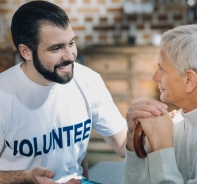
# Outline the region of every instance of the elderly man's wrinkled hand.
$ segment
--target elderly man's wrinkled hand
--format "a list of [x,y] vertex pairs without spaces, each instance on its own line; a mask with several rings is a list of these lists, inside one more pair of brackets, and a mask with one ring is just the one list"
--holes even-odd
[[163,114],[165,115],[155,116],[153,115],[147,118],[139,118],[138,120],[141,124],[143,130],[150,144],[152,151],[157,151],[162,149],[169,148],[173,146],[172,141],[172,135],[173,123],[171,118],[168,113]]
[[156,100],[152,99],[147,99],[145,100],[140,100],[136,102],[133,103],[129,108],[126,115],[127,124],[128,124],[127,142],[127,146],[128,150],[133,151],[134,151],[133,144],[133,134],[135,130],[137,123],[137,119],[140,118],[147,118],[153,115],[156,116],[158,116],[167,113],[167,108],[169,107],[165,104]]

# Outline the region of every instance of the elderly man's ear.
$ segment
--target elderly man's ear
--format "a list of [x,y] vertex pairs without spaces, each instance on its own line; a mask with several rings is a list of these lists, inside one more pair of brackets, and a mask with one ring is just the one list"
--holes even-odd
[[197,88],[197,75],[195,71],[191,70],[187,70],[185,74],[186,79],[185,81],[186,89],[186,93],[190,93],[196,88],[197,90],[196,86]]
[[25,46],[27,45],[21,44],[18,46],[18,48],[20,52],[23,57],[23,59],[24,57],[26,61],[31,61],[32,59],[32,51],[28,48],[30,47]]

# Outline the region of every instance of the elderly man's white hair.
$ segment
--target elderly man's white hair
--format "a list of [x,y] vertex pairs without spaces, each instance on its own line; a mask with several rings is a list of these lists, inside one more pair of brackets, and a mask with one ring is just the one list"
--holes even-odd
[[162,35],[161,44],[161,51],[165,52],[169,59],[172,65],[178,70],[181,75],[183,75],[187,69],[191,69],[195,71],[197,74],[197,27],[196,23],[191,25],[187,25],[179,26],[173,29],[166,32]]

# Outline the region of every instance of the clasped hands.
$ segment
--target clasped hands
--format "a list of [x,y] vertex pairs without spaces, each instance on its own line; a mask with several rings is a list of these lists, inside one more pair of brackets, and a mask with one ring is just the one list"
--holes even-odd
[[157,151],[159,150],[172,147],[173,146],[172,141],[172,134],[173,124],[171,116],[168,112],[167,109],[167,105],[161,102],[155,100],[149,99],[147,100],[141,100],[132,104],[128,111],[126,115],[127,123],[128,123],[127,144],[127,149],[130,151],[136,151],[134,148],[133,141],[133,137],[135,130],[137,124],[140,123],[143,130],[145,134],[148,144],[146,146],[150,153],[151,152]]

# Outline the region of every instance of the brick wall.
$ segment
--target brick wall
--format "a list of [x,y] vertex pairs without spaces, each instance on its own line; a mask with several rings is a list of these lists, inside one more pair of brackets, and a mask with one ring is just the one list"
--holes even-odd
[[[151,13],[142,13],[130,12],[129,14],[125,14],[123,10],[124,4],[127,1],[135,3],[135,0],[47,0],[62,7],[68,14],[78,39],[78,47],[84,47],[88,45],[99,45],[126,44],[129,36],[131,27],[135,30],[136,42],[137,45],[145,44],[149,44],[153,35],[159,33],[161,33],[165,30],[173,27],[177,25],[195,22],[193,15],[188,16],[188,11],[189,7],[185,0],[141,0],[141,3],[152,2],[153,10]],[[12,45],[9,29],[12,15],[18,7],[29,0],[0,0],[0,48],[10,46]]]
[[[196,8],[191,9],[189,17],[188,12],[189,6],[187,5],[185,0],[148,0],[153,3],[153,9],[151,13],[138,13],[138,12],[126,14],[123,13],[124,2],[129,0],[49,0],[52,2],[60,6],[68,13],[74,30],[77,36],[78,47],[83,49],[91,45],[112,45],[116,44],[121,45],[126,45],[131,31],[135,31],[136,45],[149,45],[152,37],[156,34],[161,33],[165,30],[172,28],[177,25],[195,22],[195,17],[192,17],[192,13]],[[96,49],[95,56],[92,56],[90,62],[86,59],[85,64],[94,69],[100,69],[99,73],[101,73],[104,80],[121,112],[124,116],[130,103],[130,100],[140,97],[155,97],[155,83],[152,82],[151,76],[153,72],[152,66],[157,63],[157,54],[153,54],[149,59],[150,62],[147,61],[147,54],[144,58],[144,50],[139,54],[134,56],[130,59],[125,57],[121,57],[121,53],[116,57],[116,63],[113,57],[110,61],[110,56],[106,59],[106,54],[98,53]],[[12,66],[14,63],[16,52],[13,47],[9,28],[12,16],[18,7],[29,0],[0,0],[0,72]],[[125,73],[125,71],[131,66],[131,71]],[[141,66],[145,66],[146,71],[142,70]],[[129,1],[135,4],[134,0]],[[122,48],[121,52],[125,52]],[[97,62],[99,57],[99,65]],[[119,73],[113,76],[117,72]]]

